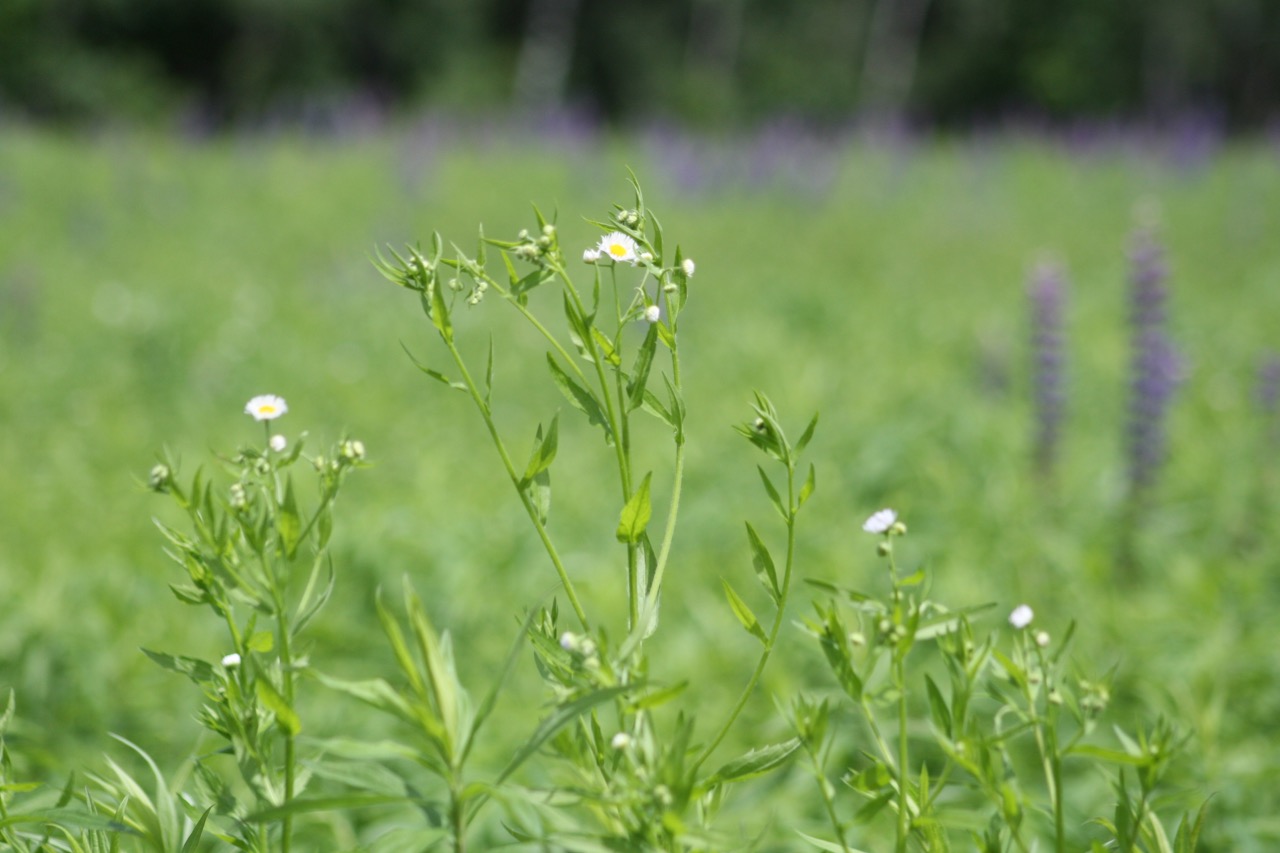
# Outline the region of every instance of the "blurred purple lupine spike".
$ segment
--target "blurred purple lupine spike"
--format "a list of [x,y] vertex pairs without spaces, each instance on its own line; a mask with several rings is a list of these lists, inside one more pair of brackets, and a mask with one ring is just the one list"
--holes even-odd
[[1064,305],[1066,293],[1066,279],[1061,269],[1054,263],[1042,263],[1033,270],[1028,288],[1031,312],[1032,382],[1036,427],[1033,452],[1037,473],[1046,479],[1052,477],[1058,454],[1062,422],[1066,405],[1064,383]]
[[1268,426],[1268,441],[1280,448],[1280,353],[1267,353],[1259,367],[1256,388],[1256,398],[1257,404]]
[[1166,321],[1168,292],[1166,287],[1167,267],[1162,248],[1152,228],[1141,228],[1133,235],[1130,252],[1130,323],[1132,338],[1132,366],[1128,440],[1130,487],[1135,498],[1144,494],[1154,482],[1167,453],[1166,416],[1173,393],[1183,376],[1184,366],[1180,355],[1167,334]]

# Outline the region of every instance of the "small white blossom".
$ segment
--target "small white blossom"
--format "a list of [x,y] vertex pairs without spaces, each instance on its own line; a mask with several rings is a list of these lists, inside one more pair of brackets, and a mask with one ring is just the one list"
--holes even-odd
[[245,413],[253,416],[255,420],[260,421],[275,419],[288,412],[287,402],[282,398],[276,395],[260,395],[254,397],[246,404]]
[[615,262],[625,262],[635,265],[638,257],[637,250],[637,245],[634,239],[622,232],[615,231],[603,236],[597,246],[598,255],[604,256]]
[[232,653],[225,656],[221,659],[221,665],[228,668],[237,667],[241,662],[241,656],[237,653]]
[[632,739],[628,733],[624,732],[618,732],[611,738],[611,746],[616,750],[623,750],[630,746]]
[[268,444],[270,449],[278,453],[283,452],[287,446],[287,440],[285,436],[280,434],[277,434],[270,437]]
[[661,317],[661,312],[658,305],[654,304],[647,307],[644,312],[644,319],[651,324],[659,321]]
[[570,651],[575,649],[578,644],[578,636],[572,632],[567,631],[562,633],[559,639],[559,644],[563,650]]
[[696,266],[693,260],[689,258],[684,258],[681,264],[681,269],[686,277],[692,277],[696,271]]
[[1027,627],[1032,621],[1034,617],[1034,613],[1031,607],[1025,604],[1020,604],[1011,613],[1009,617],[1009,622],[1014,628],[1023,629]]
[[583,251],[583,262],[590,264],[595,264],[599,259],[601,254],[599,250],[594,248],[589,248]]
[[1040,647],[1043,648],[1048,646],[1051,639],[1049,633],[1043,630],[1035,633],[1034,638],[1035,643]]
[[897,520],[897,515],[894,510],[887,508],[873,513],[863,524],[862,529],[866,532],[876,534],[881,534],[887,532]]

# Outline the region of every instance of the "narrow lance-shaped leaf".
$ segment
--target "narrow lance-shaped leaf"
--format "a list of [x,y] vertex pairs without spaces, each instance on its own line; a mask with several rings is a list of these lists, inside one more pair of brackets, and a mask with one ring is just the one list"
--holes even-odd
[[292,478],[287,479],[284,501],[279,506],[276,518],[276,525],[282,548],[286,556],[291,559],[295,554],[300,541],[302,526],[295,495]]
[[775,564],[767,547],[751,524],[746,522],[746,530],[752,551],[753,563],[756,573],[776,604],[780,600],[781,594]]
[[767,635],[752,610],[730,585],[728,581],[722,578],[722,583],[730,606],[733,612],[745,629],[763,643],[767,643]]
[[622,510],[616,534],[618,540],[625,543],[637,543],[646,529],[651,517],[650,488],[652,474],[650,471],[645,477],[640,486],[632,495]]
[[614,439],[603,410],[593,395],[564,371],[556,362],[553,356],[548,352],[547,360],[554,382],[571,405],[586,415],[590,424],[599,426],[604,430],[607,443],[612,446]]
[[258,678],[255,683],[257,694],[260,700],[275,716],[278,723],[289,735],[296,736],[301,730],[301,722],[295,711],[284,698],[266,678]]
[[707,781],[708,785],[741,780],[764,774],[782,764],[802,746],[800,738],[796,737],[784,742],[754,749],[722,766]]
[[659,325],[650,323],[649,329],[637,355],[636,361],[633,367],[631,381],[627,387],[628,399],[628,411],[634,410],[643,404],[645,391],[655,352]]
[[535,476],[549,468],[555,458],[558,448],[558,414],[552,420],[544,435],[541,425],[537,428],[535,436],[535,444],[521,482],[522,487],[526,487]]

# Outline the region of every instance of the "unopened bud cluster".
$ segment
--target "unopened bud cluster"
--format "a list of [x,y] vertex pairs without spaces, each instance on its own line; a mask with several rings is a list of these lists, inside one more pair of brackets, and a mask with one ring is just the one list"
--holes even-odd
[[558,261],[559,257],[559,250],[556,236],[556,228],[552,223],[547,223],[542,227],[541,232],[535,235],[523,228],[517,235],[517,243],[511,250],[516,258],[540,266],[544,266],[548,263]]
[[148,487],[153,491],[160,493],[164,493],[168,492],[173,480],[172,470],[165,464],[161,463],[154,466],[149,473],[148,482]]

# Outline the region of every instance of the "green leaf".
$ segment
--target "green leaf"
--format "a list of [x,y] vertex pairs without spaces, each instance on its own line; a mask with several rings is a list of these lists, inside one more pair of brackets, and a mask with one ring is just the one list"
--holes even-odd
[[613,343],[606,335],[597,328],[593,326],[591,332],[593,338],[602,355],[607,362],[615,367],[620,366],[621,360]]
[[599,426],[604,430],[607,444],[613,445],[614,438],[602,408],[593,395],[564,371],[557,363],[552,355],[548,352],[547,360],[554,382],[571,405],[587,415],[590,424]]
[[913,636],[916,641],[930,639],[937,636],[955,631],[968,616],[995,607],[995,603],[991,602],[962,608],[933,616],[928,619],[922,621]]
[[421,601],[405,577],[406,604],[419,651],[425,664],[434,702],[445,731],[449,753],[452,757],[454,747],[461,743],[459,724],[462,714],[462,704],[465,698],[465,691],[457,678],[447,643],[447,638],[443,641],[431,625]]
[[261,653],[269,652],[274,646],[274,635],[269,631],[259,631],[252,634],[249,638],[246,644],[246,648],[250,651]]
[[652,471],[645,476],[640,486],[632,495],[621,512],[616,534],[618,541],[626,543],[637,543],[646,530],[651,517],[650,487]]
[[493,388],[494,370],[494,349],[492,336],[490,336],[488,350],[484,382],[483,399],[487,409],[491,404],[491,397]]
[[705,784],[709,786],[751,778],[766,773],[782,764],[802,746],[800,738],[796,737],[784,742],[754,749],[727,763],[711,775]]
[[536,730],[516,753],[501,773],[495,783],[495,788],[503,782],[531,756],[537,752],[545,742],[566,725],[574,721],[584,712],[630,690],[639,689],[643,684],[635,683],[628,685],[619,685],[594,691],[565,704],[560,705],[546,718],[541,722]]
[[949,738],[952,738],[952,720],[951,713],[941,692],[931,677],[926,673],[925,680],[932,718],[935,726]]
[[763,485],[768,495],[776,510],[785,522],[790,520],[790,515],[787,509],[784,505],[782,497],[762,467],[758,465],[757,469]]
[[813,845],[819,849],[828,853],[866,853],[859,849],[822,840],[808,835],[802,832],[797,831],[797,834],[807,842]]
[[214,680],[215,672],[213,665],[205,661],[191,657],[179,656],[154,651],[142,648],[143,653],[154,662],[168,670],[186,675],[194,682],[198,684],[208,684]]
[[1175,838],[1175,853],[1195,853],[1208,811],[1209,802],[1207,799],[1199,808],[1193,823],[1189,815],[1184,814],[1177,831]]
[[280,504],[276,518],[276,528],[285,554],[290,560],[294,557],[299,544],[302,530],[301,520],[297,506],[292,477],[289,477],[286,482],[284,501]]
[[813,437],[818,422],[819,416],[816,412],[797,442],[794,449],[795,453],[798,454],[803,451]]
[[205,810],[185,840],[181,849],[181,853],[195,853],[199,847],[199,842],[204,830],[205,825],[208,817],[213,810],[214,806],[211,806]]
[[645,391],[656,348],[658,329],[658,324],[649,324],[649,328],[644,340],[641,345],[632,369],[631,380],[627,387],[628,401],[627,411],[632,411],[638,408],[643,404]]
[[1089,757],[1113,763],[1137,766],[1145,766],[1149,761],[1144,755],[1134,755],[1124,751],[1088,744],[1081,744],[1072,747],[1066,751],[1066,755],[1077,755]]
[[[250,823],[280,821],[289,816],[306,813],[340,811],[371,806],[405,803],[420,803],[416,798],[400,796],[360,794],[338,796],[305,798],[296,798],[284,804],[253,813],[243,819]],[[441,835],[445,834],[445,830],[441,829]]]
[[684,691],[690,683],[686,680],[673,685],[646,694],[636,699],[629,705],[633,711],[656,707],[669,701]]
[[730,606],[734,614],[746,630],[762,642],[767,644],[768,640],[765,631],[750,608],[733,589],[727,580],[722,578],[722,583]]
[[267,679],[259,678],[254,682],[259,700],[274,714],[279,725],[291,736],[296,736],[301,730],[301,722],[293,708]]
[[797,502],[797,508],[802,507],[812,495],[816,487],[816,470],[813,464],[810,464],[807,475],[798,495]]
[[419,723],[419,719],[407,701],[384,679],[379,678],[357,681],[350,681],[329,676],[316,670],[309,670],[310,674],[327,687],[352,697],[382,711],[392,715],[404,722],[415,725]]
[[549,468],[556,456],[558,445],[558,414],[550,423],[545,435],[540,424],[536,430],[534,447],[521,482],[521,487],[527,487],[535,476]]
[[753,565],[757,575],[776,604],[780,601],[781,593],[774,562],[767,548],[749,521],[745,525],[753,557]]
[[418,360],[402,341],[401,346],[404,351],[416,368],[431,378],[456,390],[467,391],[466,385],[461,382],[455,382],[442,373],[427,366]]
[[430,303],[431,307],[430,318],[446,344],[452,344],[453,338],[453,330],[450,319],[448,306],[444,299],[441,286],[437,283],[430,287]]

